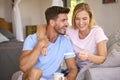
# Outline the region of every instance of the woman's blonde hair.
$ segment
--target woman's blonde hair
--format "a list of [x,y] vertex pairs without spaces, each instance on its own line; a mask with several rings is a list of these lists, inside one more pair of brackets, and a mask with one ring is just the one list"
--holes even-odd
[[91,28],[95,25],[96,25],[95,19],[94,19],[92,11],[90,7],[87,3],[79,3],[79,5],[78,3],[74,9],[72,17],[72,27],[75,29],[77,29],[77,27],[75,23],[75,19],[78,12],[84,11],[88,12],[90,18],[90,22],[88,27]]

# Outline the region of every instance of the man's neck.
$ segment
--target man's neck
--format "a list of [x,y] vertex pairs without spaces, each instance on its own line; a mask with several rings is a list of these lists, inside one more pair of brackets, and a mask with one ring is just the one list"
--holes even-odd
[[54,29],[49,26],[47,26],[46,35],[49,41],[53,43],[57,40],[59,34],[54,31]]

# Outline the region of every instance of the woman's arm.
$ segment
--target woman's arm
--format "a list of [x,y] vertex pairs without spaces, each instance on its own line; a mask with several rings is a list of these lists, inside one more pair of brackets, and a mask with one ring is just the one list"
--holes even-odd
[[85,60],[91,61],[91,62],[96,64],[100,64],[104,62],[107,56],[107,50],[106,45],[106,41],[104,41],[106,40],[102,41],[98,43],[97,44],[97,49],[98,53],[97,51],[98,55],[96,55],[92,54],[85,50],[79,51],[78,57],[82,60],[86,61]]
[[105,60],[107,56],[107,50],[106,41],[104,41],[106,40],[102,41],[98,43],[97,42],[97,47],[98,55],[89,54],[88,56],[88,60],[94,63],[99,64],[103,63]]

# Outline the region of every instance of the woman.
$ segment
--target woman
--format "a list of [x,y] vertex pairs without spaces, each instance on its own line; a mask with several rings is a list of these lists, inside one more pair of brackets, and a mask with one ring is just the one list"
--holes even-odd
[[66,33],[70,38],[73,44],[75,51],[77,55],[77,62],[78,66],[80,69],[86,65],[91,62],[96,64],[100,64],[104,62],[107,56],[107,51],[106,44],[108,40],[108,39],[101,28],[97,25],[96,25],[93,15],[92,10],[91,10],[89,5],[86,3],[81,3],[77,4],[73,12],[72,21],[72,27],[70,27],[67,29],[67,33]]

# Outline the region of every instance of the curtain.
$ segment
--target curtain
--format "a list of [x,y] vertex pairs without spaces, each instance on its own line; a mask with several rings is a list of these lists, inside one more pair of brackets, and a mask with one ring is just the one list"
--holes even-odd
[[61,0],[53,0],[52,2],[52,6],[63,6],[63,1]]
[[20,4],[21,0],[14,0],[14,4],[13,8],[12,17],[13,28],[13,32],[16,37],[17,40],[20,41],[24,41],[23,32],[23,26],[22,25],[20,12],[19,7],[19,2]]

